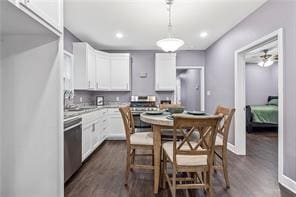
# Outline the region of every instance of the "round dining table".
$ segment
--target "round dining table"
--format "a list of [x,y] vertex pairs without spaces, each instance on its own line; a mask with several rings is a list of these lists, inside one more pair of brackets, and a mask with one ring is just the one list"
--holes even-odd
[[146,113],[142,113],[140,116],[141,121],[148,123],[152,125],[153,136],[154,156],[154,194],[158,193],[160,178],[160,173],[161,153],[161,129],[168,128],[173,128],[174,122],[172,118],[169,118],[170,113],[164,113],[160,115],[150,115]]

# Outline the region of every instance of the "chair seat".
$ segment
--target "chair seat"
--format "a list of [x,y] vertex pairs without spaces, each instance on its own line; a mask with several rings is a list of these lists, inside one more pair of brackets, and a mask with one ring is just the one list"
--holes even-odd
[[134,145],[153,145],[153,133],[151,132],[139,132],[131,134],[130,139],[131,144]]
[[215,146],[223,146],[223,137],[219,135],[216,136]]
[[[182,166],[200,166],[207,165],[207,155],[176,155],[177,165]],[[173,142],[167,142],[162,145],[164,150],[171,161],[173,161]],[[190,147],[186,144],[185,144],[182,146],[182,150],[190,150]],[[192,146],[194,146],[197,144],[193,142],[192,141]],[[178,145],[180,142],[176,144]],[[202,150],[201,148],[198,149]]]

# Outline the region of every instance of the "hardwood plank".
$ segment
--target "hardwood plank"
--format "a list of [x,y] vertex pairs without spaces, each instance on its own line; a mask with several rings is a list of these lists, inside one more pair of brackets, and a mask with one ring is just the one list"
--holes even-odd
[[[124,186],[126,143],[122,141],[107,141],[89,158],[75,175],[65,186],[65,197],[119,197],[132,196],[137,197],[164,196],[171,196],[167,186],[165,190],[161,189],[157,195],[153,195],[153,172],[149,170],[134,170],[130,175],[128,188]],[[263,134],[257,133],[247,134],[247,156],[238,156],[229,152],[229,167],[230,189],[226,190],[223,186],[225,185],[222,171],[218,171],[214,176],[213,181],[213,188],[214,196],[231,197],[280,197],[291,197],[294,195],[279,187],[277,180],[277,136]],[[205,196],[202,190],[189,190],[189,196]],[[151,164],[151,158],[139,157],[139,161],[142,163]],[[177,190],[177,196],[186,196],[186,190]]]

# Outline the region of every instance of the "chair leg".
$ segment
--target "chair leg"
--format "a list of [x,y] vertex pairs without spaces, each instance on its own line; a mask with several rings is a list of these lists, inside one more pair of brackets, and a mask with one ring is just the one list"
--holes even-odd
[[154,166],[154,149],[152,147],[152,166]]
[[223,150],[222,156],[223,160],[222,158],[223,171],[226,184],[226,188],[230,188],[230,183],[228,175],[228,165],[227,154],[226,150]]
[[217,169],[216,171],[215,167],[217,165],[216,158],[216,153],[214,151],[213,161],[213,165],[214,173],[217,173]]
[[163,152],[163,165],[162,169],[163,167],[162,182],[162,188],[165,189],[166,187],[166,181],[167,167],[167,160],[166,153]]
[[173,166],[173,176],[172,183],[173,181],[172,186],[172,197],[176,197],[176,168],[177,167]]
[[[136,149],[133,149],[131,153],[131,164],[134,165],[135,163],[135,161]],[[134,169],[130,168],[131,171],[134,171],[132,170]]]
[[212,191],[212,178],[211,180],[212,175],[211,177],[212,174],[211,170],[208,170],[206,173],[208,188],[207,191],[207,195],[208,197],[212,197],[213,192]]
[[131,155],[130,157],[131,153],[131,151],[128,147],[126,161],[126,168],[125,181],[125,185],[128,185],[128,180],[130,168],[131,157],[130,159]]

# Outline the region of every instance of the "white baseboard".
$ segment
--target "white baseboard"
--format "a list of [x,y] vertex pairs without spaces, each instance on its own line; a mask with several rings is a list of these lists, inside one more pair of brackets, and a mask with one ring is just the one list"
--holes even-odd
[[126,140],[126,137],[122,135],[109,135],[106,140]]
[[293,193],[296,194],[296,181],[295,181],[288,177],[283,174],[284,175],[281,175],[279,179],[279,183],[284,187]]
[[232,152],[236,154],[237,154],[236,147],[232,144],[228,142],[227,145],[227,149]]

